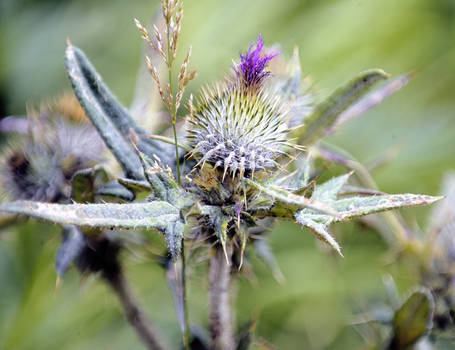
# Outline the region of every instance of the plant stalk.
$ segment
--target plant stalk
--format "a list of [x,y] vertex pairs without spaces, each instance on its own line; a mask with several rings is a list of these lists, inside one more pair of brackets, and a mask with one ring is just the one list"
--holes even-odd
[[157,330],[153,324],[149,320],[146,315],[142,310],[132,292],[121,270],[115,277],[105,279],[116,294],[128,321],[143,342],[149,350],[168,350],[169,348],[163,341],[159,335]]
[[191,350],[190,343],[190,337],[189,318],[187,298],[186,277],[186,269],[185,252],[185,248],[184,241],[182,238],[182,250],[181,254],[182,264],[182,268],[181,272],[182,278],[182,300],[184,311],[184,327],[183,338],[184,348],[187,350]]
[[[181,186],[181,181],[178,140],[176,126],[177,112],[175,103],[176,98],[173,94],[172,75],[173,57],[170,51],[170,31],[168,28],[167,33],[167,60],[168,68],[169,90],[173,102],[170,111],[172,119],[172,124],[175,147],[176,160],[177,180],[178,184]],[[184,311],[184,330],[182,335],[184,348],[186,350],[190,350],[190,336],[189,317],[187,301],[186,278],[186,272],[185,251],[184,240],[182,237],[182,250],[181,254],[182,264],[182,270],[181,274],[182,282],[182,300]]]
[[209,325],[212,341],[212,345],[211,349],[216,350],[231,350],[235,349],[235,344],[233,336],[232,319],[229,293],[230,279],[230,271],[231,269],[226,260],[223,251],[220,247],[215,247],[210,257],[209,280]]

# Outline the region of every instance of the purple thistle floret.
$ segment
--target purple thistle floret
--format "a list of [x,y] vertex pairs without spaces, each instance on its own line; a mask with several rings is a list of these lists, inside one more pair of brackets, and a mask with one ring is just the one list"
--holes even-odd
[[[234,69],[234,70],[238,77],[239,77],[246,87],[257,86],[263,82],[271,73],[265,69],[269,61],[275,57],[279,54],[279,52],[269,55],[262,55],[262,50],[264,46],[264,42],[261,34],[259,34],[257,40],[257,44],[254,41],[250,46],[246,54],[240,54],[241,61]],[[255,44],[256,44],[256,48],[253,50]]]

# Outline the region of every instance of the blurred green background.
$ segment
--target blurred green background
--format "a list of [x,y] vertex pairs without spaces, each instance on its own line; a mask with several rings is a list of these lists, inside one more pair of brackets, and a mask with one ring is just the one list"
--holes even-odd
[[[394,75],[417,70],[417,76],[406,88],[361,118],[348,124],[329,140],[365,162],[391,149],[398,149],[398,155],[373,174],[382,191],[437,194],[443,173],[455,167],[455,0],[229,0],[186,0],[180,52],[193,45],[192,66],[198,68],[199,74],[188,90],[194,93],[201,85],[221,79],[229,70],[233,59],[262,33],[267,44],[281,43],[284,55],[291,55],[294,44],[299,47],[303,71],[312,77],[317,92],[322,97],[361,70],[378,67]],[[240,279],[235,311],[240,325],[252,318],[258,318],[256,333],[281,349],[362,349],[362,338],[353,328],[344,326],[351,315],[385,296],[381,277],[386,272],[393,273],[403,294],[413,285],[415,277],[412,273],[387,264],[387,248],[376,234],[356,223],[334,228],[343,247],[344,260],[327,254],[318,248],[310,234],[291,224],[280,225],[270,235],[273,247],[287,282],[283,286],[276,283],[264,265],[252,257],[256,280]],[[66,37],[86,52],[107,83],[124,104],[129,105],[133,96],[138,67],[141,61],[141,39],[133,23],[134,16],[146,24],[157,9],[158,1],[92,0],[63,1],[1,0],[0,8],[0,115],[24,115],[27,103],[50,97],[70,88],[62,63]],[[43,224],[30,223],[0,234],[0,349],[143,349],[133,332],[126,324],[116,300],[105,286],[92,277],[82,282],[74,269],[66,275],[59,291],[54,293],[56,276],[53,263],[60,236],[56,227]],[[172,300],[165,283],[164,274],[156,264],[125,250],[123,257],[129,278],[157,324],[177,345],[180,340]],[[204,263],[192,265],[190,291],[191,321],[204,326],[207,312]],[[406,209],[405,216],[425,227],[429,210]]]

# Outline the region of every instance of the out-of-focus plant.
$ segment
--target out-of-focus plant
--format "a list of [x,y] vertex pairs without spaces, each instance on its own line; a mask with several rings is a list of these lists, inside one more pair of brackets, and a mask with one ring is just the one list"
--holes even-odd
[[389,298],[388,303],[379,309],[371,310],[367,313],[356,316],[354,322],[357,327],[362,327],[365,338],[372,348],[403,349],[403,348],[430,349],[444,348],[444,344],[453,343],[455,331],[455,258],[454,252],[455,222],[454,202],[455,198],[455,178],[453,173],[448,173],[444,179],[443,190],[444,200],[434,207],[430,220],[428,232],[422,234],[403,226],[409,233],[409,245],[403,249],[396,251],[396,261],[403,266],[407,266],[409,270],[416,274],[418,285],[405,301],[400,300],[393,278],[389,275],[384,279]]
[[[236,335],[230,302],[231,280],[244,269],[247,249],[253,249],[270,264],[276,276],[280,276],[266,239],[266,229],[276,220],[292,220],[304,227],[342,256],[340,245],[328,231],[330,224],[397,208],[429,204],[439,197],[411,194],[385,194],[373,189],[347,186],[351,172],[319,183],[313,163],[313,157],[322,157],[339,162],[346,159],[320,140],[345,122],[377,104],[405,84],[409,76],[400,77],[371,94],[367,94],[376,83],[390,77],[379,68],[363,72],[335,91],[324,101],[316,103],[302,75],[297,50],[288,62],[277,48],[266,49],[261,35],[232,67],[232,73],[224,80],[202,90],[196,98],[189,96],[184,125],[178,121],[183,105],[185,88],[197,73],[189,69],[190,49],[177,73],[175,64],[183,14],[182,2],[177,0],[161,0],[162,24],[153,26],[153,35],[136,19],[136,24],[143,38],[156,55],[145,60],[168,115],[173,137],[151,134],[139,126],[127,110],[118,102],[82,51],[68,42],[65,59],[66,68],[76,96],[95,129],[122,169],[124,174],[108,173],[101,158],[95,158],[96,167],[70,154],[56,157],[56,168],[45,166],[45,172],[34,171],[53,158],[53,150],[59,148],[52,131],[39,143],[29,134],[30,151],[25,152],[23,163],[30,164],[17,176],[18,190],[26,189],[18,180],[26,179],[31,170],[37,183],[46,182],[49,177],[63,176],[66,181],[52,183],[51,197],[22,196],[12,191],[14,201],[1,204],[0,209],[6,213],[22,214],[64,226],[64,242],[57,255],[57,271],[62,274],[73,260],[82,271],[98,272],[114,288],[123,304],[127,318],[150,349],[164,349],[161,338],[149,323],[127,287],[117,255],[119,248],[127,233],[120,231],[113,241],[108,230],[155,230],[164,234],[170,259],[165,262],[169,284],[175,299],[184,348],[207,348],[225,350],[246,349],[253,338],[249,327]],[[186,298],[187,266],[197,254],[209,258],[209,322],[210,340],[191,334],[189,308]],[[389,216],[388,220],[399,243],[404,240],[395,216]],[[348,159],[346,164],[368,179],[361,166]],[[90,158],[92,146],[86,146],[81,154]],[[5,173],[7,182],[16,169],[10,166]],[[197,243],[189,249],[185,241]],[[164,80],[160,67],[168,73]],[[80,143],[69,151],[82,148]]]

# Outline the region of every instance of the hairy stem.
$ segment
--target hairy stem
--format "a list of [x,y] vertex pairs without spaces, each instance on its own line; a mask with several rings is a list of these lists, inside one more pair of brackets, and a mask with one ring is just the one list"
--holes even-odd
[[230,274],[230,267],[225,258],[223,251],[220,247],[216,247],[212,253],[210,258],[209,281],[209,326],[211,334],[213,350],[233,350],[235,347],[233,336],[231,310],[229,296]]
[[135,330],[139,337],[149,350],[165,350],[170,349],[165,344],[159,335],[157,330],[147,317],[139,305],[130,288],[121,270],[115,277],[109,278],[105,278],[117,296],[120,302],[127,319],[130,324]]
[[181,254],[182,264],[182,300],[184,311],[184,329],[183,338],[184,348],[190,350],[190,339],[189,316],[187,299],[186,276],[186,268],[185,253],[185,249],[184,240],[182,240],[182,250]]

